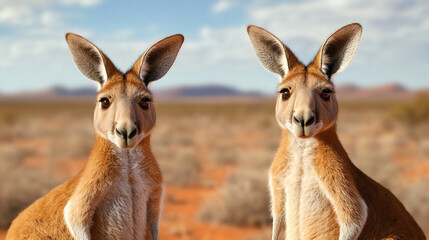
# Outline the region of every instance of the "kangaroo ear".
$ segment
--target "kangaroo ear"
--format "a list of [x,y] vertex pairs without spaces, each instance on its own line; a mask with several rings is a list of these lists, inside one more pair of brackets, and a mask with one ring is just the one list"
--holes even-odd
[[362,32],[362,28],[360,24],[354,23],[345,26],[334,32],[331,36],[327,38],[325,42],[322,46],[314,61],[320,68],[323,74],[329,79],[335,74],[342,71],[349,65],[353,58],[358,48],[358,47]]
[[258,58],[264,67],[271,72],[278,74],[282,78],[286,77],[287,72],[298,62],[299,62],[296,57],[291,50],[287,47],[275,36],[271,33],[264,29],[253,25],[249,25],[247,31],[249,36],[255,52]]
[[101,88],[114,71],[117,71],[115,67],[105,54],[104,54],[92,43],[86,39],[78,35],[71,33],[66,33],[66,39],[74,61],[81,73],[86,77],[99,83]]
[[150,82],[157,80],[161,78],[166,74],[173,64],[181,47],[183,43],[184,39],[183,35],[177,34],[165,38],[159,41],[154,44],[137,60],[132,69],[136,73],[147,87]]

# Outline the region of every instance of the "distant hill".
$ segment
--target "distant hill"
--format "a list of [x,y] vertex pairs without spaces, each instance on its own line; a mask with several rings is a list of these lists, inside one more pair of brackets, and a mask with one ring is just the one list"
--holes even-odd
[[[276,98],[274,94],[270,95],[255,91],[248,91],[250,92],[241,91],[231,87],[219,85],[203,85],[199,86],[189,86],[177,87],[164,90],[155,91],[154,95],[157,101],[195,100],[196,99],[209,101],[213,99],[236,100],[247,100],[267,98],[270,99]],[[350,84],[341,85],[336,88],[336,95],[339,100],[365,101],[382,100],[407,100],[412,98],[416,95],[420,93],[429,95],[429,88],[420,90],[410,90],[398,84],[390,84],[374,87],[361,87]],[[62,87],[54,87],[46,89],[9,94],[0,94],[0,99],[21,100],[25,101],[32,100],[46,100],[69,99],[94,99],[97,94],[97,89],[89,87],[85,88],[70,89]]]
[[257,91],[248,92],[240,91],[236,89],[230,87],[218,85],[204,85],[200,86],[186,86],[168,89],[166,90],[154,92],[154,96],[158,99],[165,100],[184,99],[197,98],[228,98],[235,97],[233,98],[242,97],[263,97],[267,96]]
[[415,90],[410,90],[398,84],[393,83],[374,87],[365,88],[350,84],[344,85],[340,85],[336,90],[336,94],[338,99],[343,100],[406,100],[411,99],[418,94],[429,94],[429,89]]
[[[246,92],[240,91],[231,87],[216,85],[205,85],[201,86],[187,86],[172,88],[164,90],[156,91],[153,94],[157,100],[166,101],[181,99],[192,99],[199,98],[197,99],[210,98],[235,98],[258,97],[265,97],[267,96],[259,92]],[[97,94],[96,89],[88,87],[89,88],[84,88],[70,89],[62,87],[53,87],[51,88],[33,91],[20,92],[16,93],[0,95],[0,99],[23,100],[23,101],[30,100],[40,100],[71,99],[83,99],[94,98]]]
[[28,100],[46,100],[67,99],[71,98],[76,99],[82,99],[93,98],[97,95],[97,91],[95,88],[87,87],[78,88],[74,89],[70,89],[63,87],[56,86],[50,88],[32,91],[27,91],[15,93],[7,94],[0,94],[0,99],[21,100],[25,101]]

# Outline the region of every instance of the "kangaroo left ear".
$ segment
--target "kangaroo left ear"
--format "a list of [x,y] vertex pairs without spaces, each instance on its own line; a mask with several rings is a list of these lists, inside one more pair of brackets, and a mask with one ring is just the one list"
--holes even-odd
[[267,70],[276,74],[280,76],[280,80],[286,77],[288,71],[292,69],[295,64],[299,62],[296,57],[291,50],[282,43],[276,36],[264,29],[253,25],[249,25],[247,29],[248,34],[255,52],[258,58],[262,64]]
[[324,75],[329,79],[335,74],[342,71],[349,65],[353,58],[358,48],[358,47],[362,32],[362,26],[358,23],[354,23],[345,26],[334,32],[331,36],[327,38],[313,62],[317,64]]
[[150,82],[157,80],[161,78],[166,74],[173,64],[181,47],[183,43],[184,39],[183,35],[177,34],[165,38],[159,41],[154,44],[137,60],[132,69],[136,73],[147,87]]
[[109,77],[111,77],[117,70],[113,64],[108,57],[91,42],[88,40],[76,34],[70,33],[66,33],[66,40],[68,44],[73,59],[78,68],[84,76],[99,83],[99,87],[103,88]]

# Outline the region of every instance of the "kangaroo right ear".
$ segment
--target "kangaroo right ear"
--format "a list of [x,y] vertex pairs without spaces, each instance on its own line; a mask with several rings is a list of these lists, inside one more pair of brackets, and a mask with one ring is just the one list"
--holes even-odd
[[358,23],[352,23],[341,28],[328,37],[316,56],[314,61],[320,68],[323,74],[329,79],[335,74],[342,71],[349,65],[353,58],[358,48],[358,47],[362,32],[362,26]]
[[86,39],[78,35],[71,33],[66,33],[66,39],[74,61],[81,73],[86,77],[99,83],[101,88],[116,69],[110,60],[92,43]]
[[160,40],[147,49],[147,51],[137,60],[132,69],[139,77],[143,83],[147,86],[150,82],[155,81],[163,77],[169,70],[173,64],[182,45],[184,41],[184,36],[180,34],[176,34]]
[[253,25],[247,27],[247,31],[256,54],[263,66],[269,71],[279,75],[282,78],[286,77],[287,72],[295,65],[298,61],[296,57],[291,50],[284,45],[278,38],[271,33],[264,29]]

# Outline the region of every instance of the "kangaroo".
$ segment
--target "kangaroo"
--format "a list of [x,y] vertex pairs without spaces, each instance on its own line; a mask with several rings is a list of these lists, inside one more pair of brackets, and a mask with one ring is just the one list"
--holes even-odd
[[272,205],[273,226],[272,235],[273,240],[279,239],[281,230],[285,230],[285,239],[330,239],[349,240],[360,239],[364,240],[395,239],[426,239],[422,230],[400,202],[391,192],[363,173],[351,162],[336,133],[336,124],[338,112],[338,106],[332,79],[335,74],[344,70],[349,64],[357,51],[362,31],[361,24],[353,23],[338,30],[328,37],[311,63],[307,65],[302,64],[288,47],[283,44],[278,38],[266,30],[256,26],[249,26],[247,30],[256,55],[266,69],[280,76],[280,83],[278,87],[278,95],[275,109],[277,121],[282,130],[282,138],[279,148],[270,168],[269,181]]
[[156,120],[155,111],[148,85],[166,74],[174,62],[184,40],[183,36],[179,34],[170,36],[157,42],[149,48],[125,74],[119,71],[104,53],[91,42],[76,34],[68,33],[66,39],[73,58],[78,68],[85,77],[98,82],[99,88],[94,114],[94,126],[96,135],[94,147],[83,170],[74,177],[52,190],[45,196],[39,199],[18,215],[12,224],[5,239],[75,239],[79,240],[100,239],[158,239],[159,223],[163,195],[162,174],[150,147],[150,134]]

